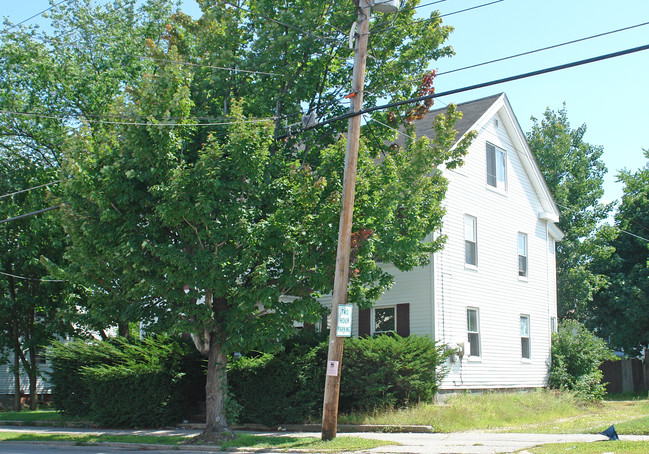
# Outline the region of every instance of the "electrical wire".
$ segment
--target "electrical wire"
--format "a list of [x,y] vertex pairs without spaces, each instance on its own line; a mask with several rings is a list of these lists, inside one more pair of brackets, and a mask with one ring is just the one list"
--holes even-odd
[[232,68],[192,63],[172,60],[163,59],[145,56],[134,55],[126,54],[122,54],[125,56],[142,59],[146,59],[159,62],[163,62],[172,63],[190,66],[195,67],[208,68],[220,70],[224,70],[232,72],[239,72],[253,74],[257,74],[275,76],[280,76],[284,78],[285,74],[276,73],[259,71],[241,69],[239,68]]
[[0,196],[0,199],[8,197],[22,193],[48,186],[53,184],[57,184],[61,182],[63,180],[57,180],[48,183],[29,188],[18,191]]
[[97,115],[95,118],[87,118],[82,115],[67,117],[27,112],[20,112],[0,110],[0,114],[19,116],[24,116],[42,118],[53,119],[65,121],[71,119],[84,120],[91,123],[95,123],[119,125],[144,126],[169,127],[183,126],[184,127],[219,126],[224,126],[242,123],[259,123],[271,121],[276,121],[275,117],[224,122],[194,123],[161,123],[139,122],[122,122],[103,119]]
[[463,67],[447,71],[437,73],[437,76],[448,74],[478,67],[497,62],[504,61],[510,59],[556,48],[592,39],[628,30],[648,25],[649,22],[644,22],[642,23],[622,28],[585,37],[549,46],[504,57],[491,60]]
[[3,224],[8,222],[17,220],[34,215],[39,214],[53,210],[62,208],[63,206],[67,204],[67,202],[62,204],[35,211],[33,212],[27,213],[17,216],[11,218],[7,218],[3,220],[0,220],[0,224]]
[[473,10],[492,5],[498,3],[505,1],[503,0],[496,0],[491,2],[479,5],[461,10],[456,11],[449,13],[442,14],[437,17],[446,17],[457,14]]
[[349,112],[301,129],[293,133],[277,137],[279,139],[285,138],[302,132],[320,127],[328,124],[355,116],[404,105],[465,92],[500,84],[514,81],[580,66],[626,55],[642,51],[649,50],[649,44],[640,46],[573,62],[517,75],[454,89],[444,92],[431,94],[359,110],[355,112]]
[[250,14],[254,14],[262,18],[277,24],[285,27],[290,28],[302,34],[327,43],[336,40],[332,38],[324,38],[290,24],[277,20],[265,15],[258,12],[254,12],[241,6],[225,1],[224,3],[228,5],[241,10]]
[[19,279],[40,282],[68,282],[64,280],[52,279],[46,279],[30,278],[22,276],[20,276],[0,271],[0,275],[2,275]]
[[28,21],[35,18],[52,9],[70,0],[62,0],[57,3],[52,5],[49,7],[18,23],[8,27],[0,31],[0,34],[3,34],[16,27],[23,24]]

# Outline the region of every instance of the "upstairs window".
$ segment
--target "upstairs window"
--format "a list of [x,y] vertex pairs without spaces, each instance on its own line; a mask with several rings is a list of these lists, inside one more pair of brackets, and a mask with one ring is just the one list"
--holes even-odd
[[506,191],[506,152],[488,143],[486,147],[487,155],[487,184],[499,190]]
[[470,266],[477,267],[477,220],[474,216],[465,215],[465,264]]
[[519,233],[518,236],[518,273],[519,277],[528,277],[528,249],[527,234]]

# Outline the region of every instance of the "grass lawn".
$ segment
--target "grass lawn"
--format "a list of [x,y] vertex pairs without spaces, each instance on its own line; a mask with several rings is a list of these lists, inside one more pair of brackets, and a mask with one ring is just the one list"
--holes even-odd
[[573,454],[615,454],[619,453],[632,454],[645,454],[649,452],[649,442],[641,441],[605,441],[593,443],[561,443],[549,444],[526,450],[535,454],[556,454],[560,453]]
[[413,424],[431,425],[434,431],[447,433],[459,431],[478,430],[537,433],[598,433],[614,423],[618,434],[649,434],[649,400],[645,398],[634,400],[608,400],[601,403],[585,404],[579,401],[571,394],[542,390],[532,392],[520,393],[459,394],[448,398],[445,404],[420,404],[407,409],[377,412],[339,417],[339,423],[374,424],[392,424],[396,425]]
[[[338,437],[331,441],[325,442],[317,438],[310,437],[258,436],[245,434],[238,436],[235,440],[217,445],[222,449],[242,447],[313,450],[318,452],[327,451],[353,451],[366,450],[395,443],[351,437]],[[107,435],[50,434],[37,433],[16,432],[0,432],[0,441],[35,441],[48,442],[59,441],[72,442],[78,444],[99,443],[106,442],[129,443],[159,444],[180,446],[188,442],[191,437],[175,436]]]
[[24,410],[19,412],[13,411],[0,411],[0,421],[20,421],[24,422],[45,421],[50,421],[59,422],[75,420],[74,418],[64,418],[61,413],[55,410],[40,410],[36,411]]

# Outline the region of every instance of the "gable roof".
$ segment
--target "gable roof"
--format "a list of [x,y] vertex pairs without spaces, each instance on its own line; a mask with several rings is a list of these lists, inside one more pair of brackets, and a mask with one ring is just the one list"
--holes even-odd
[[[471,130],[479,131],[494,115],[498,114],[512,142],[515,151],[518,155],[542,207],[543,211],[539,214],[539,218],[550,222],[552,236],[558,239],[562,239],[563,233],[552,223],[558,223],[560,213],[537,163],[531,151],[518,121],[505,94],[501,93],[495,95],[459,104],[457,108],[464,116],[456,122],[455,128],[458,132],[453,147]],[[445,113],[447,108],[430,111],[424,119],[416,121],[415,126],[416,135],[420,137],[424,135],[428,137],[434,137],[434,131],[431,124],[433,120],[439,113]]]

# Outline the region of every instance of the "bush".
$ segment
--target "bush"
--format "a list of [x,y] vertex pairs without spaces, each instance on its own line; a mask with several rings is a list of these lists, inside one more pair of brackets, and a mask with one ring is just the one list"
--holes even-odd
[[[345,412],[391,407],[403,407],[413,402],[430,401],[436,392],[443,376],[438,368],[446,359],[445,351],[429,338],[413,336],[405,338],[397,336],[380,336],[376,338],[350,338],[345,340],[339,410]],[[306,339],[301,335],[289,342],[285,349],[275,354],[266,354],[251,358],[247,357],[231,362],[229,370],[229,385],[237,401],[242,407],[242,420],[272,426],[279,423],[298,423],[321,416],[328,344],[326,340],[317,342],[315,338]]]
[[58,344],[51,350],[53,370],[51,375],[56,406],[65,413],[88,417],[104,426],[127,426],[154,427],[167,425],[181,420],[195,410],[193,403],[204,400],[205,379],[201,359],[197,351],[188,343],[165,337],[129,341],[122,338],[89,344],[79,341],[66,344]]
[[53,400],[54,407],[68,416],[81,417],[88,417],[92,414],[90,389],[86,384],[80,371],[84,368],[102,364],[111,365],[118,361],[122,353],[112,342],[88,342],[80,341],[58,342],[48,349],[48,358],[52,366],[49,375],[49,380],[52,384]]
[[605,394],[605,385],[602,381],[602,373],[599,367],[605,360],[612,360],[616,358],[612,351],[607,347],[604,341],[593,334],[577,321],[567,320],[561,324],[557,333],[553,335],[552,348],[552,363],[550,367],[549,386],[558,389],[565,389],[574,391],[578,397],[588,400],[601,400]]

